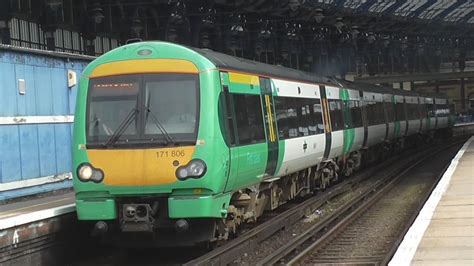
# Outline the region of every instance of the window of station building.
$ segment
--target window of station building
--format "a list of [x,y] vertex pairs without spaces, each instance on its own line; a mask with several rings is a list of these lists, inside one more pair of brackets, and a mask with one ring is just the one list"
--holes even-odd
[[388,122],[394,122],[396,120],[395,111],[394,103],[392,102],[384,102],[384,106],[386,111]]
[[384,106],[383,102],[367,102],[366,111],[368,124],[369,126],[374,125],[384,124],[385,122]]
[[237,130],[238,140],[240,145],[246,145],[248,144],[264,142],[265,140],[262,111],[260,96],[258,95],[247,95],[233,94],[233,99],[235,110]]
[[363,126],[362,119],[362,111],[361,102],[359,101],[349,101],[348,104],[350,111],[352,123],[352,127],[354,128],[361,127]]
[[336,131],[344,129],[344,125],[342,109],[342,101],[340,100],[336,100],[330,99],[328,101],[330,113],[330,116],[332,131]]
[[396,117],[397,121],[402,121],[406,120],[405,110],[404,105],[404,103],[401,103],[399,102],[395,104]]
[[275,103],[276,115],[279,138],[284,139],[294,138],[304,136],[319,134],[324,132],[324,128],[322,118],[322,111],[320,101],[319,99],[286,97],[277,97],[274,99]]

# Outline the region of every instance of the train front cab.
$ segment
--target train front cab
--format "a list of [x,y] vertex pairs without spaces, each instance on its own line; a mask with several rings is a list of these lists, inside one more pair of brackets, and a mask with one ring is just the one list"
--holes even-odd
[[217,97],[220,90],[219,74],[212,63],[190,49],[169,43],[149,43],[143,42],[120,47],[98,58],[89,65],[81,79],[77,99],[73,147],[74,186],[76,193],[76,209],[79,220],[96,222],[94,230],[100,233],[123,232],[147,232],[159,234],[160,245],[192,245],[201,240],[211,239],[214,235],[215,219],[225,218],[231,193],[223,193],[227,178],[227,168],[229,164],[229,152],[220,133],[218,117]]

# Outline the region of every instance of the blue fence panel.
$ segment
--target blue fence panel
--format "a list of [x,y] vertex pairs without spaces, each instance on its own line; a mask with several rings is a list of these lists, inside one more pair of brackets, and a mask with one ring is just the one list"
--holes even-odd
[[59,124],[55,125],[56,155],[57,169],[58,173],[71,172],[72,163],[71,156],[71,136],[70,125],[66,124]]
[[45,116],[48,115],[53,115],[53,106],[51,102],[52,96],[52,91],[51,86],[52,80],[51,69],[47,67],[37,66],[35,68],[35,83],[37,94],[36,92],[37,110],[37,115]]
[[[2,184],[29,179],[58,175],[71,172],[72,160],[71,155],[72,123],[68,122],[53,123],[53,119],[61,119],[65,116],[74,114],[77,86],[68,87],[68,70],[75,71],[78,82],[82,72],[92,58],[70,55],[45,53],[36,51],[9,48],[5,49],[0,46],[0,120],[0,143],[0,200],[63,188],[71,186],[71,181],[67,181],[12,190],[2,190]],[[22,95],[19,92],[19,79],[24,80],[26,94]],[[21,122],[21,119],[26,117],[27,123]]]
[[51,83],[52,93],[52,97],[53,111],[55,115],[69,115],[69,99],[68,95],[69,93],[69,89],[67,86],[67,71],[64,67],[62,68],[55,68],[51,69],[53,79]]
[[20,146],[22,175],[22,179],[28,179],[35,178],[40,176],[39,157],[38,137],[37,130],[37,125],[19,125],[20,141]]
[[57,160],[56,149],[55,130],[51,125],[45,124],[47,125],[38,125],[38,138],[39,150],[40,172],[40,176],[50,176],[58,173],[57,169],[56,160]]
[[26,106],[25,105],[26,115],[29,116],[33,116],[37,115],[37,111],[36,104],[37,102],[36,97],[37,91],[35,81],[36,75],[34,70],[34,66],[30,66],[28,65],[24,67],[24,71],[25,87],[27,87],[27,91],[24,96],[20,98],[25,98],[25,102]]
[[19,130],[19,126],[13,125],[2,125],[0,128],[0,159],[2,163],[2,183],[16,181],[21,179],[21,158],[20,151]]

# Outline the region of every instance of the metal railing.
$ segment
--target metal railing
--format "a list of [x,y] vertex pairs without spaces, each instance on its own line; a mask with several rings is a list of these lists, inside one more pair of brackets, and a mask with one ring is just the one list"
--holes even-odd
[[464,114],[466,115],[461,115],[457,116],[455,121],[455,125],[459,125],[468,124],[474,123],[474,114]]

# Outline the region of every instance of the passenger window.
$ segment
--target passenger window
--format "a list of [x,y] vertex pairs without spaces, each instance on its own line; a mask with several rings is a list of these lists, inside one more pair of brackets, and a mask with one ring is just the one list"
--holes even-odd
[[407,114],[408,120],[415,120],[419,119],[420,115],[419,116],[419,111],[418,104],[409,103],[411,104],[407,104]]
[[259,95],[245,95],[233,94],[233,100],[235,109],[237,130],[239,144],[243,145],[255,143],[264,142],[265,140],[262,111],[261,103]]
[[352,122],[352,128],[362,127],[362,122],[361,105],[360,101],[349,101],[348,103],[349,105]]
[[[314,99],[312,105],[312,109],[311,118],[310,132],[313,131],[315,132],[315,134],[319,134],[324,133],[324,127],[322,115],[322,110],[321,103],[319,99]],[[311,129],[312,127],[315,130]]]
[[278,131],[279,139],[287,139],[289,134],[288,129],[288,124],[286,102],[286,98],[282,97],[276,97],[274,98],[275,106],[276,118]]
[[368,125],[375,125],[375,106],[376,103],[375,102],[371,102],[367,101],[366,110]]
[[385,109],[387,114],[388,122],[390,123],[395,121],[395,115],[394,104],[391,102],[384,102]]
[[438,117],[445,117],[449,116],[449,108],[447,104],[440,104],[435,106],[437,106],[437,108],[436,113]]
[[395,105],[396,115],[397,121],[402,121],[406,120],[405,114],[404,105],[403,103],[396,103]]
[[288,97],[274,97],[275,104],[277,124],[279,136],[280,139],[288,139],[303,136],[319,134],[324,132],[324,128],[322,120],[321,104],[319,99],[298,98]]
[[373,102],[367,102],[366,112],[367,114],[368,125],[378,125],[383,124],[385,123],[384,110],[384,106],[383,102],[375,102],[371,101]]
[[428,104],[426,105],[427,109],[427,113],[428,117],[430,117],[431,118],[436,116],[435,108],[434,104]]
[[426,118],[427,116],[427,112],[426,105],[424,104],[420,104],[420,117],[422,118]]

